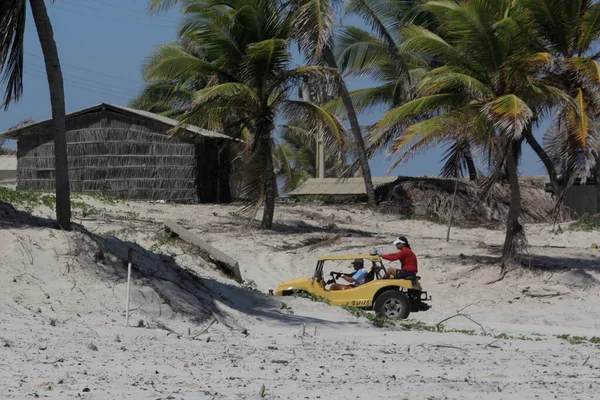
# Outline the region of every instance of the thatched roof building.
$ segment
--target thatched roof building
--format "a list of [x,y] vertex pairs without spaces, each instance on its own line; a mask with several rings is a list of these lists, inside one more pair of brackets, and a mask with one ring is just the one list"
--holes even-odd
[[[308,179],[288,194],[292,197],[311,196],[338,196],[342,197],[353,196],[366,195],[366,189],[363,177],[354,177],[350,178],[312,178]],[[372,181],[375,188],[395,181],[398,177],[372,177]]]
[[[69,173],[72,192],[97,193],[132,199],[159,200],[183,202],[201,202],[221,203],[231,201],[229,178],[230,166],[228,148],[231,138],[222,134],[187,125],[172,136],[167,132],[179,122],[156,114],[114,105],[102,103],[98,105],[66,115]],[[17,140],[17,189],[28,190],[55,190],[54,135],[50,120],[11,129],[0,136]]]

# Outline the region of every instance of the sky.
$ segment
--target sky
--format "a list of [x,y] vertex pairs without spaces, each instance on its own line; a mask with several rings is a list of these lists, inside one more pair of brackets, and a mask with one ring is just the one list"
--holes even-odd
[[[53,4],[46,2],[53,27],[64,76],[66,107],[68,113],[83,109],[103,102],[126,106],[144,87],[141,71],[145,60],[157,46],[175,40],[180,17],[177,8],[157,16],[147,13],[147,0],[58,0]],[[7,111],[0,110],[0,133],[25,120],[42,121],[51,117],[50,101],[43,59],[33,20],[29,12],[26,27],[25,44],[24,93],[19,102],[11,105]],[[376,155],[370,162],[373,176],[400,175],[411,176],[438,175],[442,165],[443,148],[434,148],[388,171],[394,160],[384,154]],[[534,153],[526,145],[520,171],[522,175],[540,175],[546,172]],[[364,126],[375,122],[383,115],[382,111],[360,115],[360,124]],[[362,79],[361,81],[347,81],[351,90],[370,86],[371,82]],[[361,25],[356,19],[343,19],[343,23]]]

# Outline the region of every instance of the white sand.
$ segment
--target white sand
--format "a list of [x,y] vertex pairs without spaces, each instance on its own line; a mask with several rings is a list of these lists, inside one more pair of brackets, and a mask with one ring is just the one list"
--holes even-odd
[[14,156],[0,156],[0,186],[7,187],[13,189],[16,187],[16,180],[17,158]]
[[16,170],[17,168],[17,158],[14,156],[0,156],[0,170]]
[[[499,274],[492,262],[502,242],[503,232],[480,229],[454,229],[449,243],[445,243],[445,227],[428,222],[400,220],[354,207],[323,207],[315,205],[277,206],[277,232],[265,232],[245,226],[246,220],[237,215],[238,206],[170,205],[144,202],[110,203],[84,198],[101,213],[83,217],[79,208],[74,219],[99,236],[105,248],[124,260],[127,246],[134,246],[136,263],[144,275],[135,270],[131,305],[133,326],[143,319],[144,328],[123,328],[126,266],[106,252],[104,261],[96,251],[97,245],[79,232],[69,233],[19,224],[0,224],[0,378],[1,398],[165,399],[255,398],[264,384],[264,398],[277,399],[393,398],[400,399],[459,399],[600,398],[600,348],[591,342],[573,345],[554,336],[564,334],[600,337],[600,251],[589,247],[600,240],[598,232],[553,234],[549,225],[527,226],[532,262],[548,265],[547,271],[512,271],[502,282],[486,285]],[[419,257],[423,285],[433,297],[432,310],[411,314],[411,318],[434,324],[470,304],[465,311],[489,332],[513,336],[524,335],[533,340],[498,339],[454,333],[433,333],[373,327],[365,318],[357,318],[342,309],[297,298],[275,298],[262,294],[283,280],[311,275],[319,255],[360,252],[376,247],[383,251],[392,251],[391,238],[406,233]],[[247,285],[259,291],[245,289],[194,254],[190,248],[172,240],[165,244],[161,221],[174,219],[238,260]],[[480,327],[462,317],[450,320],[447,327],[480,331]],[[299,247],[305,239],[319,237],[336,239],[321,245]],[[50,209],[40,206],[34,213],[44,216],[53,215]],[[196,281],[186,272],[190,268],[203,279]],[[284,301],[294,314],[281,308]]]

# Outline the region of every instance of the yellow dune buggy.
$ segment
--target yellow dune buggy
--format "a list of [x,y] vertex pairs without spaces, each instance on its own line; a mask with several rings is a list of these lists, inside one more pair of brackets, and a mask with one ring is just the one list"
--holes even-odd
[[[351,306],[366,309],[373,310],[379,315],[392,319],[400,319],[407,318],[410,312],[425,311],[431,307],[426,303],[432,299],[421,286],[419,281],[420,277],[416,276],[410,279],[385,279],[386,271],[381,258],[376,254],[355,254],[353,255],[339,255],[327,256],[319,258],[312,278],[301,278],[281,283],[271,294],[278,296],[285,296],[292,295],[297,292],[306,292],[327,299],[331,305],[340,306]],[[331,279],[325,280],[323,274],[324,264],[328,261],[339,261],[363,259],[367,268],[367,263],[371,261],[371,267],[368,273],[365,283],[354,288],[342,290],[327,290],[327,286],[333,284],[343,274],[339,272],[330,272]]]

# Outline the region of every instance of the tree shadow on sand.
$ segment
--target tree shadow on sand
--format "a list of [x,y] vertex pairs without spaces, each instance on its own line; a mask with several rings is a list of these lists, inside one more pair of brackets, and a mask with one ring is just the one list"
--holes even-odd
[[[569,273],[570,278],[569,281],[581,282],[586,287],[600,285],[600,258],[596,257],[582,258],[559,256],[550,256],[532,253],[523,254],[519,264],[515,265],[513,269],[519,269],[536,273],[550,273],[554,274],[563,273]],[[473,265],[474,267],[469,271],[474,271],[487,266],[500,266],[500,257],[481,255],[473,255],[469,256],[461,254],[462,255],[443,258],[448,261],[465,265]]]
[[[248,316],[290,325],[312,324],[327,325],[339,325],[339,323],[317,318],[305,317],[281,312],[281,299],[229,283],[201,277],[193,271],[177,264],[173,257],[155,253],[136,244],[113,237],[96,236],[86,231],[104,250],[117,258],[112,261],[115,270],[120,271],[121,280],[125,277],[128,249],[133,249],[134,278],[142,279],[146,285],[152,287],[161,298],[166,303],[176,312],[189,316],[193,322],[200,324],[210,319],[215,318],[224,325],[243,332],[247,328],[240,325],[219,303]],[[357,323],[347,322],[346,325],[353,325]]]
[[58,225],[54,220],[37,217],[27,212],[16,210],[11,204],[0,201],[0,229],[7,228],[46,228],[57,229]]
[[[153,252],[142,247],[135,243],[108,236],[101,236],[90,232],[80,225],[73,224],[74,233],[70,235],[73,259],[85,265],[98,265],[95,271],[101,278],[116,284],[126,281],[129,248],[133,251],[132,277],[138,283],[152,288],[164,303],[168,304],[174,312],[186,315],[193,322],[200,324],[214,318],[224,325],[243,332],[247,329],[235,321],[235,316],[229,315],[227,308],[231,309],[252,317],[295,326],[303,324],[334,325],[339,326],[340,322],[334,322],[318,318],[305,317],[281,312],[281,299],[242,287],[234,283],[228,283],[201,277],[194,271],[179,265],[173,257]],[[55,221],[34,216],[29,213],[16,210],[9,204],[0,202],[0,229],[58,229]],[[354,325],[359,322],[345,322],[347,326]]]
[[[287,235],[315,233],[327,233],[361,237],[372,237],[378,234],[375,232],[357,229],[347,228],[341,228],[333,223],[323,226],[317,226],[309,224],[302,220],[292,220],[285,223],[273,222],[272,233]],[[255,227],[259,230],[259,223],[254,223]]]

